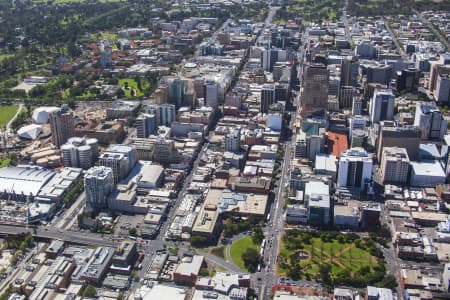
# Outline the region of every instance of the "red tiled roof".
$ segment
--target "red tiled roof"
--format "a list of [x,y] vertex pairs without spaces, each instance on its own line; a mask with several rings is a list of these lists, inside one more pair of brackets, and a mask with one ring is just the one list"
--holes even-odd
[[328,131],[327,135],[328,139],[328,149],[330,150],[330,154],[337,156],[335,157],[340,157],[341,153],[346,150],[348,149],[348,142],[347,135],[343,133]]

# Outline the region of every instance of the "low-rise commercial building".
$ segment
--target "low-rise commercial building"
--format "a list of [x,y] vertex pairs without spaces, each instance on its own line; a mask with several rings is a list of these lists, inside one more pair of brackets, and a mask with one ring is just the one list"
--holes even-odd
[[201,268],[204,262],[204,257],[199,255],[195,255],[191,257],[189,256],[185,256],[177,267],[173,274],[174,278],[174,282],[178,284],[189,285],[193,286],[196,282]]
[[439,184],[445,183],[446,179],[446,175],[439,161],[423,161],[419,162],[411,162],[411,180],[410,182],[411,186],[420,187],[435,187]]
[[140,105],[141,104],[137,101],[130,101],[119,100],[112,102],[108,107],[106,111],[106,117],[111,120],[116,119],[120,119],[130,117],[134,117]]
[[308,220],[309,224],[319,226],[325,226],[329,225],[330,221],[330,214],[331,204],[329,192],[329,186],[321,182],[309,181],[305,186],[305,201],[307,201],[308,213]]

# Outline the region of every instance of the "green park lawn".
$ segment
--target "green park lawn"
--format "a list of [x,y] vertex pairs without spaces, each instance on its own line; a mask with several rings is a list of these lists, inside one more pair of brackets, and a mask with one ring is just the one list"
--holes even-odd
[[[126,86],[126,83],[128,83],[128,87],[130,88],[124,88],[124,92],[126,97],[129,98],[140,97],[144,95],[142,91],[138,88],[138,86],[137,82],[133,79],[132,79],[126,78],[128,79],[120,79],[119,82],[119,86],[124,87]],[[133,95],[131,93],[131,88],[135,90],[137,94]]]
[[324,242],[320,237],[313,237],[310,244],[302,243],[293,249],[287,245],[286,241],[283,241],[280,249],[279,260],[286,262],[278,264],[278,273],[281,275],[287,275],[288,269],[292,263],[291,261],[300,250],[304,251],[309,257],[300,260],[300,264],[302,272],[302,277],[313,279],[319,271],[320,264],[327,264],[331,266],[331,274],[335,275],[345,270],[353,274],[361,268],[366,266],[372,268],[378,265],[377,259],[370,254],[369,250],[356,247],[356,243],[347,241],[343,242],[338,242],[338,240],[333,240]]
[[258,251],[259,251],[259,246],[261,245],[254,244],[252,238],[248,236],[234,242],[231,246],[230,253],[233,263],[241,269],[247,272],[247,268],[246,268],[242,259],[242,255],[248,248],[252,248]]
[[[113,50],[117,50],[117,46],[118,36],[117,34],[118,33],[105,31],[101,33],[102,39],[104,39],[108,40]],[[116,1],[119,2],[120,2],[120,0]]]
[[13,118],[16,113],[19,106],[17,105],[4,105],[0,106],[0,125],[1,127],[6,126],[7,123]]

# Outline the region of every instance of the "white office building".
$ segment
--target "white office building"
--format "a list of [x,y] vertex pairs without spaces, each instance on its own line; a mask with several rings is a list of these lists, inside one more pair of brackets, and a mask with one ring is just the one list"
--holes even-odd
[[114,184],[118,183],[122,179],[126,177],[134,166],[136,162],[136,151],[133,147],[126,145],[119,144],[115,145],[111,145],[107,150],[108,151],[103,152],[99,158],[100,165],[111,168],[113,172]]
[[309,224],[319,226],[328,225],[330,221],[330,216],[331,204],[329,190],[329,186],[321,182],[310,181],[305,184],[305,191],[304,193],[307,204],[308,212],[308,220]]
[[372,174],[373,162],[372,157],[369,157],[367,153],[364,149],[360,148],[354,148],[343,152],[339,160],[338,173],[338,179],[337,181],[338,187],[349,187],[364,188],[364,184],[372,180]]
[[240,132],[240,128],[234,128],[225,136],[224,141],[224,150],[226,151],[235,152],[239,151],[240,147],[240,136],[241,136]]

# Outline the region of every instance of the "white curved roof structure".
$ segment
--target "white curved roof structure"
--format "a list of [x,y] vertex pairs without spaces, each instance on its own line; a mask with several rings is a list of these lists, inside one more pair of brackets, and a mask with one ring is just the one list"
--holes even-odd
[[17,132],[17,133],[21,138],[26,139],[33,140],[37,138],[42,131],[42,129],[40,125],[33,124],[22,127]]
[[60,110],[60,108],[56,107],[37,107],[33,112],[32,117],[33,121],[37,124],[47,124],[49,120],[49,114],[56,111]]

